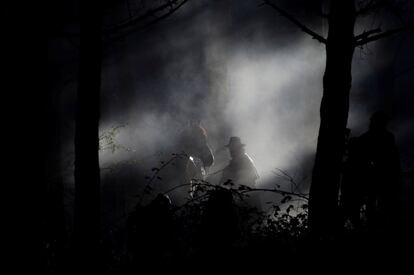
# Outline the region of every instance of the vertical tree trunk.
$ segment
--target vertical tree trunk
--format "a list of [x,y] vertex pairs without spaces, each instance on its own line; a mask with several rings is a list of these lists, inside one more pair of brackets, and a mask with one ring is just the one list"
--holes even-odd
[[78,84],[76,118],[75,141],[75,240],[76,254],[78,262],[87,271],[91,268],[95,268],[96,259],[100,238],[100,175],[98,149],[99,145],[100,88],[101,82],[101,50],[102,46],[101,35],[101,17],[100,2],[96,0],[94,1],[81,1],[81,8],[80,60]]
[[44,241],[48,244],[46,257],[48,264],[49,271],[55,271],[59,266],[63,257],[63,250],[66,240],[66,228],[64,202],[64,190],[61,166],[61,134],[60,129],[61,119],[57,110],[59,106],[58,102],[59,94],[50,87],[46,96],[45,121],[45,154],[46,178],[43,192],[45,197],[42,200],[42,213],[44,221],[42,230],[44,233]]
[[351,85],[351,68],[354,49],[354,26],[356,17],[354,1],[331,1],[331,11],[329,19],[329,28],[326,46],[326,67],[323,80],[323,96],[320,109],[320,125],[316,155],[312,178],[310,197],[309,223],[311,234],[315,237],[328,237],[334,230],[337,216],[338,194],[342,159],[345,141],[345,133],[349,108],[349,96]]

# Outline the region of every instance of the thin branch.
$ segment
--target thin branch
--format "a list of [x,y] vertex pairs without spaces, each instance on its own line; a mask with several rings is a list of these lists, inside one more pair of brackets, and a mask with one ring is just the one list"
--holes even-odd
[[185,4],[188,0],[185,0],[183,1],[175,7],[173,8],[172,8],[170,3],[170,7],[171,7],[170,11],[163,15],[158,17],[155,19],[151,21],[144,26],[144,28],[148,26],[152,25],[159,22],[160,21],[168,17],[174,13]]
[[155,171],[151,177],[147,180],[147,184],[144,186],[143,193],[142,192],[139,199],[139,203],[141,203],[143,199],[144,196],[150,187],[150,186],[157,177],[159,177],[159,172],[172,163],[176,160],[183,157],[187,157],[187,155],[183,153],[179,154],[173,154],[173,157],[168,160],[169,161],[163,162],[162,161],[162,165],[158,168],[156,167],[151,170]]
[[174,191],[183,187],[190,186],[196,187],[197,186],[203,186],[217,188],[217,187],[222,188],[221,186],[207,183],[208,182],[204,182],[202,183],[186,183],[178,185],[172,188],[167,190],[168,191],[163,192],[164,195],[166,195]]
[[412,24],[408,23],[407,25],[397,28],[382,32],[382,33],[368,37],[364,38],[366,39],[361,39],[358,41],[356,41],[355,45],[356,47],[365,45],[365,44],[384,38],[391,36],[398,33],[402,31],[408,30],[412,30],[413,27]]
[[382,32],[381,28],[379,26],[378,28],[367,31],[365,31],[362,33],[356,36],[355,37],[355,41],[358,42],[359,40],[369,38],[367,37],[373,34]]
[[305,200],[309,200],[309,195],[307,194],[303,194],[294,192],[290,192],[277,189],[256,188],[255,188],[250,188],[252,189],[240,191],[241,194],[252,192],[270,192],[279,194],[284,196],[288,195],[290,196],[294,196]]
[[287,180],[291,185],[291,189],[293,193],[298,187],[298,185],[292,176],[290,176],[288,172],[284,170],[277,168],[276,167],[274,174],[278,177],[284,180]]
[[[110,27],[106,29],[106,32],[114,32],[131,26],[137,23],[142,22],[147,19],[155,16],[159,13],[167,9],[169,9],[169,11],[163,15],[155,18],[154,20],[150,21],[151,22],[145,25],[146,26],[151,25],[163,19],[164,19],[172,14],[187,2],[189,0],[184,0],[180,3],[179,4],[179,0],[171,0],[173,1],[169,1],[165,4],[159,6],[155,8],[149,10],[143,14],[129,19],[114,26]],[[173,7],[174,4],[177,4],[177,6]]]
[[[150,18],[156,17],[143,26],[136,29],[141,30],[160,21],[170,16],[174,13],[186,3],[188,2],[188,0],[184,0],[180,2],[177,0],[172,0],[164,4],[149,10],[143,14],[135,16],[129,15],[128,19],[114,25],[106,26],[103,30],[103,34],[109,35],[110,34],[120,32],[125,29],[133,27],[137,24],[142,23]],[[58,37],[62,36],[67,37],[79,37],[79,32],[69,32],[65,31],[65,32],[54,33],[48,34],[53,37]],[[120,39],[124,37],[131,32],[123,33],[118,35],[112,40]],[[158,14],[164,12],[161,16],[155,16]],[[131,12],[128,7],[129,14]],[[164,11],[168,9],[168,12]],[[175,3],[177,5],[174,7]]]
[[269,0],[265,0],[264,4],[268,5],[274,9],[283,16],[285,17],[294,24],[298,27],[304,32],[311,36],[312,38],[317,40],[321,43],[322,43],[326,44],[327,40],[325,38],[313,31],[309,28],[303,24],[293,16]]

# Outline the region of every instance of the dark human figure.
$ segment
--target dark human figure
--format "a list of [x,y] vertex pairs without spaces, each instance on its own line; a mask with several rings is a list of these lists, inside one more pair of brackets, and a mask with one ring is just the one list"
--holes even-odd
[[[256,182],[259,176],[252,160],[247,154],[245,150],[245,144],[242,143],[240,137],[235,137],[231,137],[229,142],[226,146],[230,153],[231,158],[230,162],[223,170],[222,177],[220,181],[220,185],[230,180],[237,186],[244,185],[251,188],[255,188]],[[261,208],[260,201],[257,192],[255,195],[252,191],[246,200],[250,205],[259,209]]]
[[129,251],[132,257],[132,268],[142,268],[144,267],[155,268],[161,264],[170,264],[172,261],[175,247],[175,235],[174,237],[175,228],[173,218],[173,211],[171,202],[168,196],[160,194],[148,205],[143,207],[139,206],[128,218],[128,245]]
[[364,184],[366,180],[363,176],[364,168],[364,162],[361,154],[362,152],[361,143],[359,138],[353,137],[348,140],[347,145],[346,159],[344,162],[341,186],[340,207],[342,215],[342,220],[341,225],[343,226],[348,219],[351,223],[354,230],[360,230],[361,226],[361,222],[360,215],[363,202],[363,195],[367,192],[364,190]]
[[361,153],[360,160],[364,170],[361,176],[366,181],[363,190],[365,198],[367,222],[370,228],[377,228],[385,226],[390,226],[392,222],[392,215],[398,204],[399,179],[400,171],[400,163],[394,136],[387,128],[388,121],[388,117],[383,111],[377,111],[371,117],[369,129],[367,132],[360,136],[358,141]]
[[233,183],[240,185],[245,185],[254,189],[256,181],[259,177],[256,169],[252,160],[245,151],[245,144],[241,144],[241,139],[238,137],[231,137],[229,142],[226,146],[229,150],[231,158],[230,163],[224,168],[221,181],[219,182],[223,183],[228,180],[232,180]]
[[197,258],[204,261],[205,257],[209,257],[214,256],[214,259],[220,262],[213,263],[218,265],[229,260],[233,253],[231,252],[235,242],[240,235],[239,218],[236,206],[231,191],[221,187],[216,187],[218,188],[210,192],[209,198],[203,209],[198,237],[199,256]]

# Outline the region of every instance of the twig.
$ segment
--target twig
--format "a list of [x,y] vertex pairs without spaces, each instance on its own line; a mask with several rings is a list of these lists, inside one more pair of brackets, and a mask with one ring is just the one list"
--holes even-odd
[[266,192],[271,192],[280,194],[285,196],[287,195],[294,196],[307,200],[309,200],[309,196],[308,194],[304,194],[292,192],[285,191],[277,189],[256,188],[250,188],[252,189],[240,191],[242,192],[241,193],[255,192],[259,191]]
[[284,170],[278,168],[274,168],[279,172],[273,172],[275,175],[281,178],[289,181],[290,184],[291,182],[292,188],[291,187],[292,192],[293,192],[297,190],[299,186],[298,185],[292,176],[291,176]]
[[313,31],[309,28],[303,24],[293,16],[273,3],[273,2],[269,0],[264,0],[264,4],[268,5],[274,9],[298,27],[304,32],[308,34],[314,39],[315,39],[321,43],[322,43],[326,44],[327,40],[325,38]]
[[155,171],[152,176],[152,177],[149,178],[143,190],[143,192],[140,197],[139,202],[142,202],[143,196],[144,198],[145,193],[149,187],[158,175],[159,175],[160,171],[170,164],[178,158],[182,158],[184,156],[188,156],[184,153],[180,153],[182,154],[173,154],[173,157],[168,160],[168,161],[163,163],[159,168],[153,168]]
[[220,187],[222,186],[212,184],[205,182],[201,183],[187,183],[178,185],[164,192],[163,194],[167,194],[171,192],[176,190],[177,189],[188,186],[199,186],[216,187]]
[[115,32],[121,29],[124,29],[133,25],[139,22],[141,22],[167,9],[170,9],[167,13],[157,18],[144,26],[144,27],[155,23],[169,16],[177,10],[187,2],[189,0],[184,0],[175,7],[171,6],[179,2],[179,0],[171,0],[173,1],[169,1],[165,4],[159,6],[155,8],[149,10],[145,13],[139,16],[134,17],[127,20],[116,25],[109,27],[104,31],[109,32]]
[[381,34],[371,36],[364,39],[360,39],[360,40],[355,42],[355,46],[358,47],[358,46],[362,46],[370,42],[372,42],[380,39],[385,38],[406,30],[411,30],[412,28],[412,22],[410,22],[403,26],[380,33]]
[[355,41],[356,41],[367,38],[369,36],[373,34],[382,32],[381,28],[379,26],[378,28],[367,31],[365,31],[362,33],[356,36],[355,37]]

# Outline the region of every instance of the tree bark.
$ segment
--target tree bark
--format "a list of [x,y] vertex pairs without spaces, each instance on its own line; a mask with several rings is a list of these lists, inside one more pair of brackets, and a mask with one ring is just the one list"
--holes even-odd
[[41,213],[43,218],[42,229],[44,235],[43,240],[47,249],[45,254],[49,270],[50,271],[57,269],[63,259],[63,251],[65,243],[67,239],[65,218],[64,199],[64,188],[61,167],[61,133],[60,129],[61,119],[57,109],[58,105],[59,94],[49,87],[46,97],[45,116],[45,166],[45,185],[42,191],[44,195],[41,205],[43,209]]
[[335,231],[338,203],[338,196],[342,161],[345,143],[345,136],[349,107],[349,96],[352,78],[351,73],[352,59],[354,51],[354,27],[356,18],[355,5],[354,1],[331,1],[328,35],[326,45],[326,67],[323,79],[323,95],[320,110],[320,125],[315,162],[313,171],[309,205],[309,225],[311,234],[316,238],[328,237]]
[[99,146],[100,89],[101,85],[101,64],[102,60],[101,21],[101,3],[96,0],[94,1],[82,1],[81,6],[80,60],[76,112],[75,147],[75,247],[77,262],[82,267],[83,271],[89,270],[88,266],[96,271],[95,267],[101,232],[100,231],[100,174],[98,150]]

